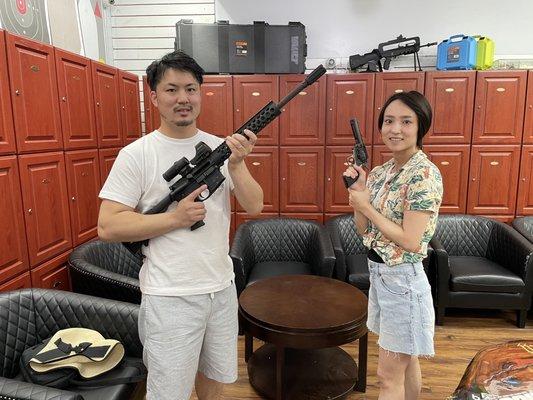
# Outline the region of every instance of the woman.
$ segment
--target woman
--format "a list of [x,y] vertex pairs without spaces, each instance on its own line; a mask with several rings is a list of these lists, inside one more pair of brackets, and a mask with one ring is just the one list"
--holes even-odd
[[349,202],[353,209],[358,234],[362,235],[365,246],[369,248],[368,259],[370,278],[367,325],[369,330],[379,335],[378,377],[380,386],[380,399],[418,399],[421,387],[421,374],[418,356],[434,356],[434,312],[430,286],[422,265],[422,260],[426,257],[428,244],[434,233],[443,191],[440,172],[422,151],[422,139],[431,125],[432,114],[431,107],[425,97],[417,91],[398,93],[389,98],[382,108],[378,121],[383,141],[393,154],[391,160],[373,169],[368,176],[360,166],[350,165],[344,174],[358,179],[349,189]]

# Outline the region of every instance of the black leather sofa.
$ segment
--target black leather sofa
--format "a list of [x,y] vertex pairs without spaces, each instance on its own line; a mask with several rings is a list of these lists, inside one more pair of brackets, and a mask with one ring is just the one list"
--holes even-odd
[[238,296],[246,286],[264,278],[287,274],[310,274],[331,277],[333,273],[335,258],[331,242],[323,226],[311,221],[287,218],[275,218],[249,221],[239,226],[230,250],[230,255],[233,261],[235,276],[235,280]]
[[131,253],[120,243],[111,243],[95,240],[81,245],[74,249],[69,258],[69,265],[73,291],[79,293],[140,304],[141,300],[141,294],[139,286],[139,274],[142,264],[142,257]]
[[531,305],[531,296],[533,289],[533,244],[512,228],[503,223],[484,217],[468,215],[440,215],[432,244],[436,255],[437,273],[436,301],[437,311],[436,316],[437,324],[442,324],[446,308],[512,309],[517,311],[517,326],[524,328],[527,311]]
[[[138,309],[137,305],[68,292],[43,289],[25,289],[0,294],[0,399],[39,400],[129,400],[137,384],[133,383],[95,388],[69,388],[61,390],[28,383],[22,380],[19,365],[20,356],[26,348],[33,346],[50,337],[58,330],[73,327],[83,327],[99,331],[104,337],[118,340],[124,345],[126,356],[141,361],[142,355],[142,346],[139,340],[137,327]],[[121,377],[125,377],[138,375],[138,369],[128,367],[122,371]]]
[[519,217],[513,220],[512,225],[512,226],[532,243],[533,243],[533,216],[529,216],[525,217]]

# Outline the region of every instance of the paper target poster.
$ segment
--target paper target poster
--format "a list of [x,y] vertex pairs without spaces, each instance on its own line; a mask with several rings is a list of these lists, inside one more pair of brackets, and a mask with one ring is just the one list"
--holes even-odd
[[2,28],[3,28],[13,33],[46,43],[51,43],[48,24],[46,5],[45,0],[4,0],[0,2],[0,19]]
[[100,0],[78,0],[78,11],[84,51],[84,55],[90,58],[104,62],[105,62],[105,50],[104,27],[104,23],[102,11],[102,5]]

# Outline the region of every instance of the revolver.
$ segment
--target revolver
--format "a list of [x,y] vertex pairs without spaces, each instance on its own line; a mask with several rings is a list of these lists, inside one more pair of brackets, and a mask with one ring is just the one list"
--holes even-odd
[[[350,123],[355,140],[355,144],[353,148],[352,155],[348,156],[347,163],[354,165],[354,164],[365,167],[367,166],[368,154],[360,132],[359,126],[358,122],[356,118],[351,118]],[[348,188],[352,185],[357,181],[358,177],[354,178],[348,176],[342,175],[346,188]]]

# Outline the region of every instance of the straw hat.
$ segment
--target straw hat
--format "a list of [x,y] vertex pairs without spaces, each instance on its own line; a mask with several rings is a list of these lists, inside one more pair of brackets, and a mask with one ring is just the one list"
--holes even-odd
[[102,374],[112,369],[120,362],[124,355],[124,347],[119,341],[112,339],[106,339],[98,332],[94,330],[83,328],[69,328],[58,331],[48,342],[29,362],[31,368],[37,372],[45,372],[61,368],[73,368],[77,370],[83,378],[92,378]]

